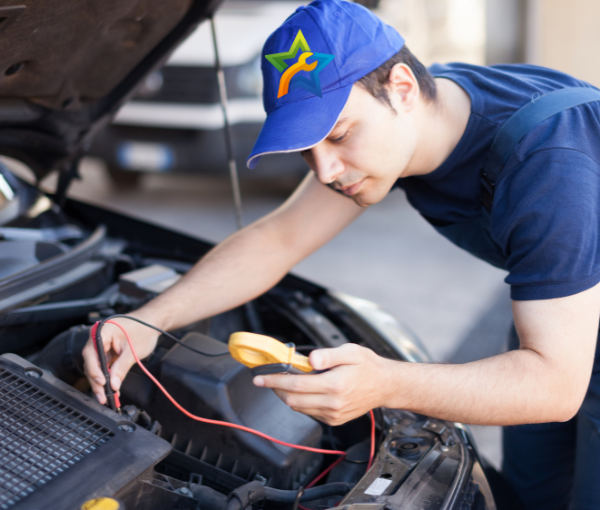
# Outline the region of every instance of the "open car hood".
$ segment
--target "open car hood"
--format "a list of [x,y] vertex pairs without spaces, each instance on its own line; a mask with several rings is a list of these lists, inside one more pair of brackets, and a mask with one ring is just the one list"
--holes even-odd
[[123,103],[127,100],[144,77],[162,64],[170,54],[194,29],[201,22],[215,12],[222,0],[88,0],[81,2],[58,0],[35,1],[31,0],[0,0],[0,153],[21,160],[31,168],[40,180],[52,170],[68,171],[87,149],[94,134],[109,121]]

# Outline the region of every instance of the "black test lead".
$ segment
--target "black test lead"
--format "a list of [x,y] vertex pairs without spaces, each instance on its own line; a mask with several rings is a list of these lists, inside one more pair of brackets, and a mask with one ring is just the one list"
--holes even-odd
[[112,410],[122,414],[121,407],[118,395],[112,388],[110,384],[110,374],[101,336],[100,328],[98,328],[98,322],[92,328],[92,337],[97,354],[99,359],[100,365],[105,381],[104,387],[107,400],[109,406]]

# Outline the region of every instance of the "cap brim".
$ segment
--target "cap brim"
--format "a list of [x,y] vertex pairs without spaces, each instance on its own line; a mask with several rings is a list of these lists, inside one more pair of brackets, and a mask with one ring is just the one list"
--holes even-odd
[[316,96],[282,106],[271,112],[267,117],[250,155],[247,160],[247,166],[251,169],[255,168],[261,156],[276,153],[295,152],[308,149],[325,139],[336,123],[347,101],[353,84],[351,84],[323,94],[323,97]]

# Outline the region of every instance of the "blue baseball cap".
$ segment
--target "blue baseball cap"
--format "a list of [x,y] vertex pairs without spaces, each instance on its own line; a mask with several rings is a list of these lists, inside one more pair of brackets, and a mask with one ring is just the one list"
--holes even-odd
[[262,50],[261,65],[263,76],[263,102],[267,117],[247,162],[249,168],[254,168],[262,155],[285,152],[294,152],[309,149],[323,140],[335,125],[348,98],[353,84],[388,60],[404,46],[404,40],[398,32],[361,5],[342,0],[316,0],[308,5],[299,7],[267,40]]

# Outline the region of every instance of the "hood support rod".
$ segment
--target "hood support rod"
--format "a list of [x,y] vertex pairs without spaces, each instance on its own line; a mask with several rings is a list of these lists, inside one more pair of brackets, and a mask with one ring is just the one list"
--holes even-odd
[[[214,19],[211,15],[210,20],[213,43],[215,58],[215,65],[218,82],[221,106],[223,114],[225,140],[229,169],[236,219],[237,230],[243,229],[242,204],[237,165],[233,149],[231,128],[228,120],[227,101],[227,95],[224,71],[221,65],[218,48]],[[259,316],[252,302],[249,302],[244,305],[247,320],[251,330],[256,333],[263,334],[263,329],[262,324]]]
[[223,114],[225,140],[229,169],[236,219],[236,225],[238,230],[243,229],[242,206],[236,159],[234,155],[231,128],[228,120],[227,101],[227,95],[224,71],[221,65],[218,48],[214,19],[211,15],[210,20],[213,43],[215,58],[215,65],[219,89],[220,98],[220,102]]

